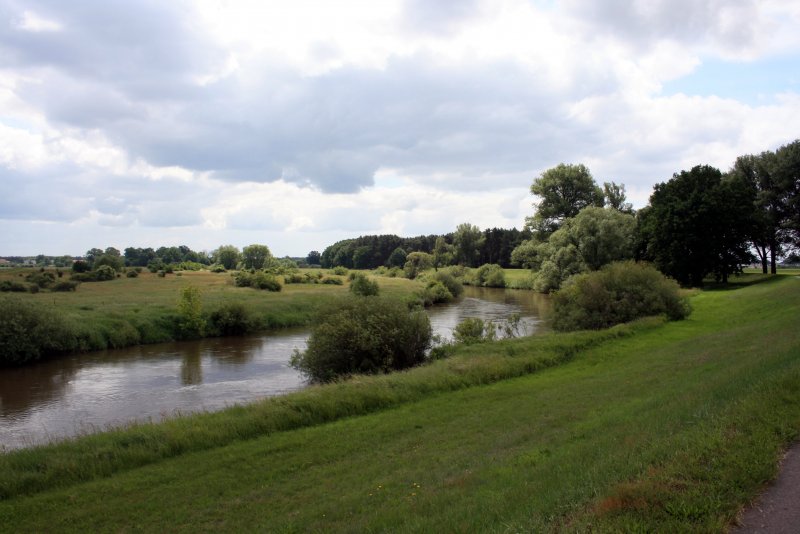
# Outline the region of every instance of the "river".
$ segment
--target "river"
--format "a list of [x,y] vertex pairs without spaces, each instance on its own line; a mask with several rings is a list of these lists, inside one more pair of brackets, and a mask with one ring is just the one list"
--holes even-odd
[[[230,338],[216,338],[141,346],[73,355],[19,368],[0,370],[0,450],[10,450],[68,437],[107,429],[134,421],[155,421],[185,413],[218,409],[300,389],[307,385],[302,376],[287,364],[294,348],[304,349],[308,335],[307,329],[291,329],[258,336]],[[515,313],[521,315],[521,334],[531,334],[544,328],[541,320],[542,310],[547,304],[546,297],[531,291],[465,287],[465,296],[453,303],[428,309],[434,333],[446,339],[452,337],[453,328],[466,317],[501,320]]]

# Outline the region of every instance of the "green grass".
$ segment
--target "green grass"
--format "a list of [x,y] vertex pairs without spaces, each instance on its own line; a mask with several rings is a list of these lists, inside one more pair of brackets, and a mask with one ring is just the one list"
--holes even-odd
[[[145,270],[136,278],[121,277],[113,281],[82,283],[75,292],[53,292],[45,291],[35,294],[20,294],[0,295],[0,298],[16,298],[35,302],[55,311],[65,319],[69,331],[78,332],[87,349],[117,348],[142,343],[169,341],[176,338],[175,320],[177,313],[177,304],[181,290],[191,284],[200,290],[204,312],[210,312],[225,303],[241,303],[250,311],[262,328],[269,329],[306,325],[310,322],[318,305],[322,302],[348,294],[348,287],[323,284],[286,284],[280,292],[261,291],[250,288],[235,287],[230,273],[212,273],[208,271],[187,271],[162,278]],[[379,284],[383,293],[405,298],[419,288],[419,284],[405,279],[380,278]],[[0,272],[0,280],[22,280],[32,269],[11,269]]]
[[0,531],[270,531],[423,532],[482,531],[723,532],[739,510],[775,473],[777,457],[800,429],[800,278],[782,276],[733,291],[706,291],[693,297],[694,313],[688,320],[664,324],[652,320],[599,333],[558,334],[470,347],[452,359],[404,373],[355,380],[231,410],[87,438],[72,443],[0,455],[0,476],[6,497],[0,504]]

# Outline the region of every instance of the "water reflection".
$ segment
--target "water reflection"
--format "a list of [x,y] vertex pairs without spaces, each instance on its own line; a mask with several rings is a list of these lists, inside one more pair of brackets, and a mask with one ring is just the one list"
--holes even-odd
[[[166,416],[202,410],[213,410],[299,389],[306,385],[301,375],[287,365],[294,348],[305,349],[308,333],[303,330],[287,330],[264,336],[240,338],[224,338],[140,346],[71,356],[16,369],[0,369],[0,449],[11,449],[90,431],[100,430],[135,420],[159,420]],[[527,334],[544,327],[540,319],[547,307],[548,299],[532,292],[467,287],[464,296],[459,302],[429,310],[434,333],[451,338],[453,328],[467,316],[500,321],[513,313],[521,313]]]

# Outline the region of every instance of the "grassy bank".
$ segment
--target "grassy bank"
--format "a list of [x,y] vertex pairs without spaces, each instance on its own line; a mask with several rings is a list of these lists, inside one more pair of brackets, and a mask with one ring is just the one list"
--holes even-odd
[[[208,271],[188,271],[163,277],[145,271],[135,278],[122,277],[111,281],[82,283],[75,292],[12,293],[0,295],[0,299],[14,299],[38,305],[44,312],[56,315],[60,323],[56,333],[73,339],[60,345],[72,350],[97,350],[179,339],[177,303],[182,289],[192,285],[199,290],[203,311],[209,313],[227,304],[241,304],[253,320],[254,330],[260,330],[307,325],[319,303],[347,294],[348,288],[345,276],[327,275],[341,280],[344,285],[312,284],[286,284],[280,292],[259,291],[248,287],[235,287],[230,273],[212,273]],[[409,280],[382,278],[380,284],[383,293],[406,297],[419,288],[419,284]],[[0,280],[24,280],[24,275],[33,271],[29,269],[13,269],[0,272]]]
[[651,321],[606,332],[548,336],[470,347],[453,359],[398,375],[355,380],[220,413],[187,418],[0,457],[0,480],[5,484],[0,509],[0,531],[103,530],[438,531],[721,531],[774,473],[780,450],[796,437],[800,424],[800,336],[795,325],[800,314],[800,278],[786,276],[734,290],[704,292],[693,297],[694,313],[687,321],[665,324]]

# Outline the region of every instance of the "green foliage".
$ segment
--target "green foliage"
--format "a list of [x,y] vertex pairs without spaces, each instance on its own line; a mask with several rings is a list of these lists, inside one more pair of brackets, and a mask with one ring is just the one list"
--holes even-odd
[[379,293],[379,286],[377,282],[369,279],[367,276],[361,273],[357,273],[352,280],[350,287],[350,292],[355,295],[362,296],[377,296]]
[[555,330],[565,331],[583,329],[600,329],[642,317],[663,314],[673,321],[687,317],[691,310],[687,299],[681,296],[677,283],[665,277],[654,268],[648,265],[629,261],[609,264],[601,270],[571,277],[553,297],[552,325]]
[[72,263],[71,269],[73,273],[81,273],[88,272],[91,268],[90,264],[83,260],[77,260]]
[[425,288],[421,291],[418,294],[421,304],[426,307],[436,304],[449,302],[453,300],[453,295],[443,283],[435,280],[429,280]]
[[278,278],[271,274],[263,271],[257,271],[253,273],[245,271],[240,271],[235,274],[234,278],[234,282],[237,287],[248,287],[275,292],[281,291],[282,286]]
[[249,309],[243,304],[239,302],[229,302],[221,305],[209,314],[207,328],[208,332],[216,336],[240,336],[248,334],[258,330],[259,326],[258,322]]
[[454,247],[448,243],[443,236],[438,236],[435,242],[433,253],[434,261],[434,268],[438,270],[440,268],[452,264],[455,257]]
[[98,281],[107,281],[112,280],[116,278],[116,270],[112,267],[108,265],[102,265],[93,271],[95,280]]
[[344,283],[342,279],[337,277],[331,276],[327,277],[325,277],[320,280],[321,285],[322,284],[333,285],[343,285]]
[[25,278],[26,281],[39,287],[40,288],[45,288],[49,287],[54,283],[56,278],[54,274],[50,272],[30,272]]
[[387,267],[398,267],[402,268],[406,263],[407,255],[406,251],[400,247],[396,247],[392,252],[386,262]]
[[102,266],[108,266],[112,268],[115,272],[121,272],[124,267],[124,262],[122,258],[118,255],[110,254],[103,254],[93,262],[93,269],[96,270]]
[[38,360],[52,353],[77,349],[77,340],[75,334],[65,320],[51,309],[38,303],[9,297],[0,300],[0,365],[15,365]]
[[77,287],[80,283],[80,282],[72,280],[63,280],[65,281],[60,281],[54,284],[51,289],[52,291],[61,292],[72,292],[76,291]]
[[[463,223],[458,225],[453,236],[453,251],[456,261],[460,264],[469,267],[476,266],[480,256],[480,251],[485,242],[484,236],[478,227],[468,223]],[[445,255],[442,259],[444,262]]]
[[405,276],[410,279],[414,279],[415,278],[424,271],[433,267],[433,258],[430,254],[422,252],[413,252],[407,255],[404,270]]
[[177,305],[179,334],[184,338],[201,337],[204,333],[205,326],[206,322],[203,316],[200,290],[193,286],[188,286],[180,290],[180,297]]
[[345,267],[341,266],[337,266],[332,269],[332,274],[340,276],[344,276],[348,274],[348,269]]
[[5,280],[0,283],[0,292],[28,292],[28,286],[20,282],[12,280]]
[[235,269],[241,258],[241,254],[238,248],[232,245],[222,245],[212,253],[212,258],[214,262],[223,266],[227,270]]
[[453,298],[457,298],[461,296],[464,290],[462,282],[455,277],[452,273],[452,271],[441,270],[434,273],[428,277],[429,283],[431,281],[441,283],[446,288]]
[[136,278],[139,276],[139,272],[133,269],[129,269],[126,273],[126,277],[129,278]]
[[314,250],[309,252],[306,258],[306,261],[309,266],[319,266],[321,263],[321,256],[320,252]]
[[526,220],[526,224],[533,230],[545,238],[560,227],[564,220],[574,217],[583,209],[590,206],[602,207],[604,202],[603,192],[595,182],[588,168],[581,164],[575,165],[561,163],[555,167],[547,170],[535,179],[531,187],[531,193],[541,199],[537,205],[535,215]]
[[423,311],[409,311],[407,306],[401,301],[379,297],[371,298],[351,297],[322,307],[313,325],[306,351],[294,353],[290,364],[317,382],[328,382],[342,376],[365,373],[369,374],[409,368],[422,362],[431,343],[432,332],[429,319]]
[[495,325],[490,321],[485,321],[476,317],[471,318],[466,318],[457,325],[453,332],[453,338],[456,343],[468,345],[481,342],[494,340],[496,337]]
[[227,272],[227,270],[225,266],[219,263],[216,263],[209,266],[209,271],[215,273],[223,273]]
[[484,287],[492,287],[503,288],[506,286],[504,270],[499,265],[493,264],[485,264],[474,271],[472,281],[473,285]]
[[245,269],[262,269],[268,266],[269,262],[272,258],[272,254],[267,246],[258,244],[255,244],[244,247],[242,250],[242,262]]

